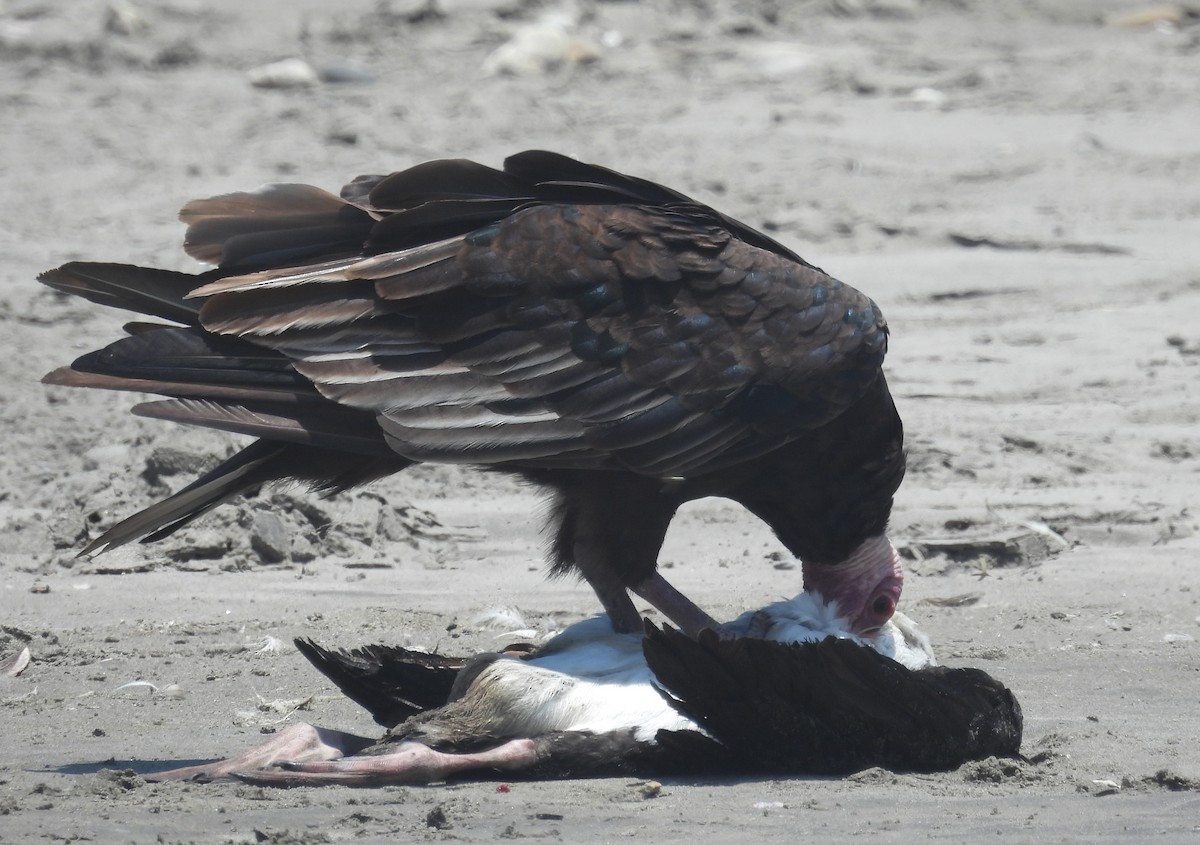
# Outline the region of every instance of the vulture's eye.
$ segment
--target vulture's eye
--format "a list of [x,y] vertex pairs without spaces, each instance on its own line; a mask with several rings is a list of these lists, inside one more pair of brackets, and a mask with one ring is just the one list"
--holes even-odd
[[892,610],[892,603],[889,597],[880,595],[876,598],[872,605],[872,612],[878,615],[890,614]]

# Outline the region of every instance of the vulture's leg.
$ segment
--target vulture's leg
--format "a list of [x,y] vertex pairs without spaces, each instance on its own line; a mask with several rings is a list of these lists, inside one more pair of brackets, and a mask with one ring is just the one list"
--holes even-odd
[[146,775],[145,779],[150,782],[188,780],[209,781],[232,777],[238,772],[270,766],[281,760],[296,761],[326,761],[357,753],[373,744],[373,740],[343,732],[320,728],[304,723],[295,723],[282,730],[269,741],[239,756],[209,764],[184,767]]
[[[576,555],[576,563],[595,593],[612,624],[614,631],[618,633],[638,633],[642,631],[642,620],[629,595],[627,588],[614,573],[604,567],[602,560],[593,565],[589,558],[590,549],[580,549]],[[590,576],[584,566],[593,571]]]
[[711,616],[697,606],[656,572],[656,573],[633,587],[633,591],[651,604],[677,625],[688,636],[696,638],[701,630],[710,629],[719,632],[723,629]]
[[561,574],[575,568],[592,587],[618,633],[641,633],[642,621],[627,592],[630,585],[641,583],[655,574],[658,554],[679,502],[665,494],[661,481],[618,473],[606,473],[592,471],[564,480],[560,477],[553,480],[560,496],[553,517],[558,522],[554,545],[554,571]]
[[420,742],[403,741],[393,753],[311,762],[280,761],[273,770],[237,772],[235,776],[245,782],[256,785],[289,786],[327,784],[370,786],[393,784],[421,784],[441,781],[461,772],[483,769],[516,770],[526,768],[537,762],[536,743],[531,739],[513,739],[491,750],[469,753],[452,753],[438,752]]

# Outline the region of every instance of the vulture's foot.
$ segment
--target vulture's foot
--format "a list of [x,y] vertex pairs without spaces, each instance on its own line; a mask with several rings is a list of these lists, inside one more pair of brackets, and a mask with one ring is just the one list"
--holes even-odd
[[539,759],[533,739],[515,739],[489,750],[470,753],[448,753],[436,751],[426,745],[413,741],[401,742],[393,753],[310,761],[277,761],[274,768],[254,771],[237,771],[234,776],[251,785],[274,786],[327,785],[374,786],[393,784],[423,784],[441,781],[461,772],[488,769],[511,771],[529,767]]
[[724,627],[675,588],[660,575],[656,573],[632,588],[634,592],[655,607],[690,637],[695,639],[702,630],[709,629],[716,631],[722,637],[729,636]]
[[752,614],[744,632],[740,636],[756,639],[767,639],[774,621],[770,614],[765,610],[758,610]]
[[329,761],[353,754],[372,744],[373,740],[345,732],[319,728],[305,723],[295,723],[282,730],[267,742],[236,757],[207,764],[184,767],[150,774],[144,778],[150,782],[192,780],[203,782],[231,778],[241,771],[268,767],[280,761]]

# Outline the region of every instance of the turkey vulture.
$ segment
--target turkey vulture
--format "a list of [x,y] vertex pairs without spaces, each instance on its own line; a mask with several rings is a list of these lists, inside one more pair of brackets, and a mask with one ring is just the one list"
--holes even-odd
[[465,160],[432,161],[386,176],[359,176],[336,196],[307,185],[283,184],[191,202],[182,209],[188,254],[217,268],[195,275],[116,264],[72,262],[39,277],[54,289],[170,322],[131,322],[129,336],[47,375],[47,383],[142,391],[172,397],[137,406],[134,413],[252,435],[258,439],[171,497],[117,524],[83,550],[91,553],[135,539],[158,539],[231,497],[269,481],[298,480],[329,494],[422,462],[466,463],[517,474],[554,492],[552,573],[576,571],[592,585],[617,631],[641,631],[641,622],[627,591],[638,593],[691,635],[715,623],[656,573],[657,556],[671,519],[682,503],[709,495],[733,499],[764,520],[802,564],[805,588],[834,603],[858,633],[876,631],[895,612],[903,575],[885,528],[905,464],[902,427],[882,372],[887,326],[874,302],[764,235],[671,189],[552,153],[533,151],[513,155],[500,171]]
[[1023,717],[1012,692],[980,670],[935,667],[927,641],[901,613],[870,638],[854,637],[804,595],[730,622],[730,629],[745,635],[765,620],[765,640],[746,635],[729,641],[704,631],[697,640],[647,623],[644,638],[615,632],[601,616],[570,627],[531,656],[488,654],[464,661],[382,645],[336,652],[302,639],[295,644],[318,669],[389,729],[383,740],[295,724],[269,742],[237,758],[146,775],[151,780],[236,778],[262,785],[426,783],[458,775],[504,771],[506,777],[556,778],[626,774],[845,774],[871,766],[920,771],[951,769],[970,759],[1019,753]]

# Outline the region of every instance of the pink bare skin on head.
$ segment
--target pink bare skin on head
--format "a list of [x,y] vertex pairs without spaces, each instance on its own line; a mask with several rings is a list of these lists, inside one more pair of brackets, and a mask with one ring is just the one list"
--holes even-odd
[[[891,619],[897,608],[903,585],[903,571],[898,553],[885,534],[865,540],[845,560],[837,564],[802,564],[805,592],[817,595],[827,605],[837,603],[837,613],[849,623],[849,629],[860,636],[873,636]],[[687,634],[696,638],[701,630],[708,628],[731,638],[739,635],[729,632],[667,582],[658,572],[634,587],[633,591],[648,601]],[[620,626],[614,616],[614,625],[618,631],[636,631],[634,624]]]
[[894,614],[902,591],[904,576],[898,553],[885,535],[867,539],[856,548],[846,560],[835,565],[803,563],[804,591],[819,595],[826,604],[837,603],[839,613],[849,621],[851,629],[857,634],[868,636],[875,634]]

